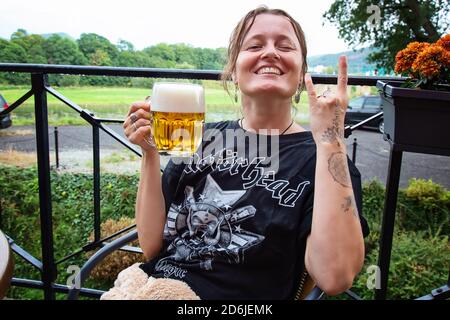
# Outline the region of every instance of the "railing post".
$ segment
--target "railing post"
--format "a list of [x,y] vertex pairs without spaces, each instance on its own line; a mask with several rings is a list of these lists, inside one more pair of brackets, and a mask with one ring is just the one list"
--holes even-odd
[[386,183],[385,200],[380,237],[380,249],[378,259],[378,264],[380,272],[380,287],[375,290],[375,300],[385,300],[387,295],[388,280],[393,238],[395,218],[400,174],[403,152],[396,149],[395,145],[391,144],[389,163],[389,169]]
[[98,242],[101,238],[100,225],[100,157],[99,134],[99,127],[93,123],[93,180],[94,214],[94,242]]
[[354,138],[353,146],[352,155],[352,161],[356,166],[356,159],[357,143],[357,138]]
[[50,172],[49,147],[47,99],[45,88],[47,84],[47,75],[43,74],[32,74],[31,77],[35,103],[35,113],[36,133],[37,153],[38,175],[40,214],[41,237],[42,261],[43,265],[42,270],[42,278],[44,289],[44,297],[46,300],[55,299],[55,295],[52,284],[56,278],[56,270],[54,258],[53,232],[52,225],[51,185]]
[[56,164],[56,168],[59,168],[59,146],[58,131],[58,127],[54,127],[54,131],[55,147],[55,152]]

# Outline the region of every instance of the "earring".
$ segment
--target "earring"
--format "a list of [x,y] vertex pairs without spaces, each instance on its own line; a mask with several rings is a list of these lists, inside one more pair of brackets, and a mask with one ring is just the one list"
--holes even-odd
[[300,86],[299,86],[294,97],[294,101],[296,105],[297,104],[300,102],[300,98],[301,92]]
[[238,98],[239,88],[237,81],[235,84],[235,94],[234,99],[236,103],[238,102]]

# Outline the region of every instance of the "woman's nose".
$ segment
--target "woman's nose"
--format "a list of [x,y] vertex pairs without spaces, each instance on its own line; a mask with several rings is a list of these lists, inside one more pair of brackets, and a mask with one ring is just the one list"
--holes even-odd
[[264,51],[262,55],[262,58],[270,58],[279,59],[280,57],[280,56],[275,46],[273,45],[266,45]]

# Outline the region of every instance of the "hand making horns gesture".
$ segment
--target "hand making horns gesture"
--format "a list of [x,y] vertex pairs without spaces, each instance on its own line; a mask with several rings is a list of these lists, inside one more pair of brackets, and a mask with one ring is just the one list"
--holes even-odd
[[348,76],[347,73],[347,60],[344,55],[339,58],[338,70],[337,91],[335,94],[328,89],[321,95],[317,95],[310,74],[305,74],[305,85],[308,93],[310,110],[310,128],[316,144],[334,144],[340,147],[341,145],[345,146],[344,141],[344,119],[348,104],[347,85]]

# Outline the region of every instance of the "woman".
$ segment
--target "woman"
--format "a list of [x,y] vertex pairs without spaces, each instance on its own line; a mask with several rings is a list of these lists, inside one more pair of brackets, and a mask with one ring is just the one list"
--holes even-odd
[[[222,160],[214,165],[204,160],[206,155],[194,157],[189,164],[168,163],[161,180],[159,154],[149,141],[151,104],[144,102],[133,103],[124,126],[125,133],[131,142],[141,146],[143,154],[140,180],[136,203],[136,219],[140,245],[149,261],[140,267],[153,277],[167,277],[184,281],[203,299],[287,299],[293,297],[299,276],[305,268],[318,286],[331,296],[350,288],[354,278],[362,268],[364,256],[363,234],[368,233],[365,221],[361,216],[361,184],[360,175],[355,166],[348,161],[343,133],[345,112],[347,105],[347,65],[345,57],[340,57],[337,92],[317,96],[310,75],[306,74],[306,48],[305,37],[299,24],[284,11],[261,7],[249,12],[236,27],[231,38],[228,53],[228,63],[223,74],[224,80],[232,80],[241,96],[243,118],[238,121],[230,121],[208,124],[207,128],[222,133],[232,130],[259,143],[246,145],[243,152],[239,152],[235,142],[243,139],[228,139],[225,148],[214,148],[214,159]],[[302,87],[307,88],[310,107],[310,132],[293,121],[291,114],[292,99],[298,101]],[[267,141],[278,149],[270,156],[262,155],[261,141]],[[277,154],[276,170],[268,170],[263,164]],[[204,137],[203,149],[213,146],[216,140]]]

